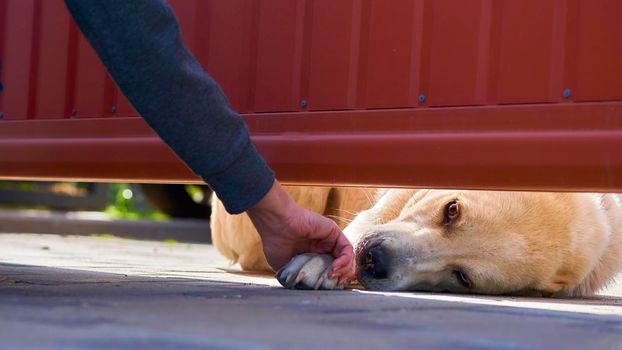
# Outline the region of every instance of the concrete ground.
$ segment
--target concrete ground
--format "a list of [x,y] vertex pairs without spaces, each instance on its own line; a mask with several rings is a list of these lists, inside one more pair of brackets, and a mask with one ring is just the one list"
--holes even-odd
[[0,234],[0,349],[232,349],[343,348],[502,349],[622,349],[622,283],[592,299],[572,300],[472,296],[419,293],[384,293],[360,291],[291,291],[280,288],[274,279],[268,276],[242,274],[230,266],[210,245],[148,242],[99,237],[87,237],[22,234]]

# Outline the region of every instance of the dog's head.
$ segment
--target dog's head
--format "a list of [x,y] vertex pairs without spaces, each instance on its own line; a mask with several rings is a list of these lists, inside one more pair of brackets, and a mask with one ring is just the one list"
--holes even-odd
[[[581,230],[580,234],[594,235],[598,230],[594,222],[577,225],[578,202],[568,194],[551,193],[421,190],[389,190],[382,195],[374,207],[361,213],[346,229],[348,236],[354,238],[359,281],[370,290],[413,290],[497,294],[539,292],[550,294],[566,292],[582,281],[595,262],[594,256],[576,251],[577,241],[571,232]],[[596,241],[592,250],[603,249]]]

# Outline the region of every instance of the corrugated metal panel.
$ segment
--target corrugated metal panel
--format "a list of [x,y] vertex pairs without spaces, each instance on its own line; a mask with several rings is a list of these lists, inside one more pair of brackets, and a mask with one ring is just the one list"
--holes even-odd
[[353,109],[355,105],[359,60],[361,2],[353,0],[338,1],[328,0],[313,1],[312,14],[312,24],[310,36],[309,68],[308,87],[307,94],[301,97],[309,100],[309,110]]
[[1,107],[5,119],[25,119],[28,114],[29,88],[30,80],[33,34],[33,20],[35,9],[33,0],[6,0],[4,5],[5,11],[2,20],[4,24],[3,37],[3,44],[2,71],[0,81],[5,88],[0,95],[2,103]]
[[74,106],[78,118],[106,116],[112,108],[112,86],[107,82],[109,78],[103,66],[94,52],[86,40],[81,35],[78,40],[77,51],[77,63],[75,79]]
[[289,111],[298,109],[298,101],[300,97],[300,87],[302,55],[303,36],[305,9],[303,0],[275,0],[271,1],[260,1],[258,11],[254,14],[259,17],[256,21],[257,41],[255,81],[254,111],[262,112],[273,111]]
[[[255,80],[255,61],[253,57],[256,50],[256,39],[252,40],[256,31],[255,17],[253,14],[257,12],[257,2],[244,0],[231,0],[227,1],[214,1],[206,2],[204,18],[206,38],[203,42],[202,53],[204,58],[203,63],[225,91],[234,109],[243,113],[247,113],[253,111]],[[238,19],[232,21],[232,17]]]
[[[477,104],[478,85],[477,80],[478,76],[486,73],[488,66],[478,64],[479,52],[485,48],[489,35],[484,36],[480,35],[480,22],[485,21],[482,17],[482,3],[490,3],[486,1],[471,2],[456,0],[441,0],[425,3],[432,8],[424,13],[424,21],[430,21],[431,32],[425,34],[430,43],[429,53],[429,104],[435,106],[458,105],[468,105]],[[488,55],[483,50],[482,55]],[[486,35],[490,31],[484,31]]]
[[622,100],[622,1],[616,0],[584,0],[579,2],[579,15],[577,21],[578,41],[576,54],[577,60],[574,69],[576,73],[575,99],[579,101]]
[[561,90],[550,96],[550,86],[552,78],[552,65],[560,63],[552,61],[553,53],[553,32],[555,23],[552,19],[555,13],[555,1],[526,0],[524,1],[507,1],[494,13],[501,16],[500,27],[500,35],[493,44],[499,53],[499,68],[497,78],[497,102],[502,103],[525,103],[552,102],[561,96]]
[[33,116],[40,118],[63,118],[66,114],[65,98],[68,79],[67,69],[69,56],[69,31],[72,24],[69,14],[61,3],[54,1],[44,1],[40,3],[41,8],[38,57],[31,57],[37,61],[36,82],[36,87],[31,87],[31,99],[34,111]]
[[362,70],[359,79],[364,81],[359,86],[364,88],[359,91],[359,107],[378,108],[408,107],[411,103],[410,78],[409,72],[419,68],[412,65],[411,58],[414,32],[414,17],[415,1],[403,0],[390,2],[384,1],[376,1],[364,2],[361,30],[362,40],[366,42],[361,45],[361,50],[357,53],[361,56]]
[[[344,110],[502,104],[548,103],[583,101],[622,100],[622,5],[618,0],[481,0],[477,1],[443,0],[314,0],[177,0],[170,2],[179,18],[183,36],[194,54],[223,87],[235,109],[243,113],[318,110]],[[131,116],[136,114],[113,85],[90,48],[75,31],[61,0],[0,0],[0,57],[2,61],[0,107],[5,119],[91,117]],[[570,97],[562,96],[565,89]]]

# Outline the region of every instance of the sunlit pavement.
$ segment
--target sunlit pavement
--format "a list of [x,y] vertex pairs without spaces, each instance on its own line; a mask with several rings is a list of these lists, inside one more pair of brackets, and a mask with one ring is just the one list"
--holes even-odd
[[50,235],[0,234],[0,349],[248,349],[329,348],[362,349],[370,348],[475,349],[622,349],[622,282],[595,298],[586,300],[472,296],[416,293],[380,293],[354,290],[330,292],[284,290],[271,276],[239,274],[209,245],[149,242],[100,237],[65,237]]

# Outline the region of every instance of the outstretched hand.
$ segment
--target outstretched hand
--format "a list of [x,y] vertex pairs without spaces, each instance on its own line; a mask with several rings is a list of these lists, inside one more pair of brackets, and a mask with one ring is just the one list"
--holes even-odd
[[265,255],[270,266],[275,270],[279,269],[290,261],[294,256],[305,253],[331,254],[335,259],[329,277],[338,279],[338,283],[342,284],[355,278],[355,271],[353,247],[337,225],[331,220],[321,215],[298,206],[284,189],[275,181],[271,189],[262,200],[247,212],[261,237]]

